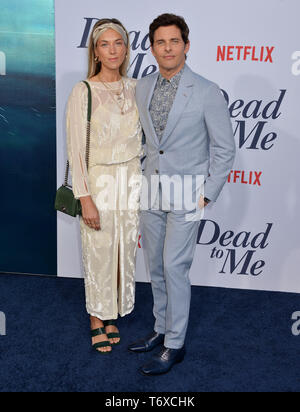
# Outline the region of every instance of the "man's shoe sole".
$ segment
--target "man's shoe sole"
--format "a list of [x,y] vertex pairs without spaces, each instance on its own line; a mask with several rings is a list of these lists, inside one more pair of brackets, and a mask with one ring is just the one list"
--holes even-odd
[[183,357],[183,358],[175,362],[172,367],[168,370],[164,372],[158,373],[154,373],[150,374],[144,373],[141,369],[140,372],[141,374],[145,376],[156,376],[163,375],[170,372],[175,365],[182,363],[185,357]]
[[145,353],[150,352],[157,348],[159,346],[164,344],[162,343],[160,344],[159,344],[153,347],[154,348],[139,350],[132,350],[128,348],[127,348],[130,353]]

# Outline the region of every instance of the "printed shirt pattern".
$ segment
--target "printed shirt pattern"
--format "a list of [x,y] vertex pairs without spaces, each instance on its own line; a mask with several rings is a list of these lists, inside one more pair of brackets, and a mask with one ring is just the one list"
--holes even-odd
[[163,136],[167,123],[169,114],[174,102],[178,88],[184,69],[182,69],[179,73],[169,80],[165,79],[160,73],[159,75],[155,89],[153,95],[150,107],[150,114],[153,122],[154,128],[160,141]]

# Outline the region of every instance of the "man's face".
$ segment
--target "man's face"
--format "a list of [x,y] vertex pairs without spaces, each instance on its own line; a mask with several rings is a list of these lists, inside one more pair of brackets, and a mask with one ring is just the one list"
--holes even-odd
[[155,31],[154,36],[154,43],[151,49],[153,54],[157,61],[159,65],[159,67],[165,71],[175,71],[185,64],[186,56],[188,52],[190,47],[190,43],[185,44],[182,38],[181,30],[176,26],[172,25],[173,26],[161,27]]

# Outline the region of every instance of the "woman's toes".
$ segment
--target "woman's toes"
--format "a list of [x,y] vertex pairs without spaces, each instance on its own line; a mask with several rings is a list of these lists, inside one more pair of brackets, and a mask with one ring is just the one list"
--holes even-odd
[[98,349],[102,352],[110,352],[111,350],[111,348],[109,347],[105,347],[102,349]]

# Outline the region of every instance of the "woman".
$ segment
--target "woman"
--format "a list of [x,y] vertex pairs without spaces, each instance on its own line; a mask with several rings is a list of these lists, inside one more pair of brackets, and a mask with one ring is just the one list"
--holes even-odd
[[100,353],[110,353],[113,345],[120,343],[120,335],[115,322],[119,315],[124,316],[132,312],[134,306],[135,284],[135,260],[138,240],[139,204],[141,181],[141,172],[140,157],[142,153],[142,133],[135,98],[136,81],[126,77],[130,50],[129,36],[123,25],[117,19],[102,19],[94,26],[89,43],[89,66],[88,81],[92,94],[92,115],[91,120],[89,169],[85,163],[88,98],[88,88],[83,82],[76,84],[69,98],[67,113],[67,130],[68,152],[72,173],[74,196],[79,198],[82,206],[82,217],[80,221],[85,277],[86,305],[91,321],[93,347]]

